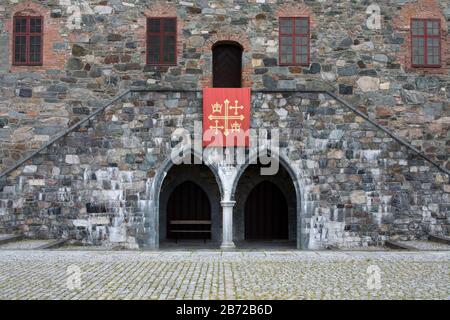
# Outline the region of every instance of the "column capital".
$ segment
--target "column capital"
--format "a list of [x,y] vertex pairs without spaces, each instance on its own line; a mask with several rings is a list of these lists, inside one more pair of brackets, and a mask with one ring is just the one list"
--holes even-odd
[[235,205],[236,201],[227,200],[223,200],[219,203],[221,203],[222,207],[233,207]]

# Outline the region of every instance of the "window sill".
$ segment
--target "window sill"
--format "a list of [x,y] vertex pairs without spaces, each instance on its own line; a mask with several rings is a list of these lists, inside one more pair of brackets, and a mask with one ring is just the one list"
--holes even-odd
[[42,67],[43,65],[42,63],[38,64],[23,64],[13,63],[12,66],[23,67]]
[[412,68],[428,68],[426,69],[431,68],[429,69],[438,68],[442,68],[442,65],[411,65]]
[[295,64],[283,63],[279,63],[278,66],[294,66],[309,67],[310,65],[310,63],[300,64]]

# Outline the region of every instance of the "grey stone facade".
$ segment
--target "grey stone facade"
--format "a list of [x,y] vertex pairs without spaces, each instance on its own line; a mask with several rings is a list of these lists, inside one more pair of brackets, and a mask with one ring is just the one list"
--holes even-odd
[[[87,124],[56,143],[0,181],[0,232],[23,232],[32,237],[68,237],[90,243],[116,242],[132,248],[156,248],[160,241],[161,216],[168,194],[163,191],[166,176],[199,178],[194,169],[174,168],[170,162],[171,134],[179,127],[194,132],[194,122],[202,119],[202,87],[211,85],[212,44],[224,40],[238,41],[243,47],[243,85],[252,87],[251,127],[261,129],[280,128],[280,163],[291,181],[289,201],[292,219],[289,238],[296,239],[298,248],[317,249],[330,245],[351,246],[378,244],[389,238],[420,239],[429,233],[449,234],[450,190],[449,177],[326,94],[305,92],[309,90],[329,90],[335,92],[377,122],[411,143],[445,168],[450,169],[450,80],[449,5],[447,1],[405,1],[383,0],[377,2],[381,8],[381,29],[370,30],[366,24],[369,2],[339,1],[147,1],[133,0],[83,1],[70,10],[71,0],[20,1],[6,0],[0,6],[0,166],[4,170],[126,89],[133,87],[144,91],[130,93]],[[409,39],[404,20],[415,15],[422,5],[428,7],[422,13],[442,19],[442,68],[414,70],[405,59]],[[44,65],[39,67],[11,67],[11,16],[29,8],[44,15],[46,26]],[[213,221],[214,237],[222,238],[221,201],[235,201],[234,237],[239,240],[242,233],[242,199],[250,188],[241,179],[247,165],[232,169],[229,176],[218,165],[211,165],[202,187],[208,190],[215,217]],[[286,14],[311,16],[311,64],[307,66],[279,66],[278,61],[278,17]],[[157,67],[145,65],[145,16],[176,16],[178,20],[178,57],[176,66]]]

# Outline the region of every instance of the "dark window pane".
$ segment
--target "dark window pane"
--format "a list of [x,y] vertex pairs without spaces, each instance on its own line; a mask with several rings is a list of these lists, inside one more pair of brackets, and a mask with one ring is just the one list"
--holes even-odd
[[413,20],[412,25],[412,34],[415,35],[424,35],[424,30],[425,28],[424,21],[420,20]]
[[164,31],[165,32],[176,32],[176,20],[174,19],[163,19]]
[[159,47],[160,43],[160,36],[149,36],[149,43],[150,47],[157,46]]
[[16,36],[15,39],[15,50],[14,61],[18,63],[25,63],[26,61],[26,37],[24,36]]
[[36,63],[41,61],[41,36],[30,36],[30,62],[35,63]]
[[427,21],[427,34],[430,35],[439,35],[439,23],[436,21]]
[[41,33],[42,31],[42,22],[41,18],[31,18],[30,21],[30,32],[33,33]]
[[305,36],[297,36],[295,40],[296,44],[297,45],[306,46],[308,45],[308,41],[309,39]]
[[435,47],[434,49],[433,47],[433,55],[437,57],[440,57],[440,49]]
[[308,53],[308,48],[304,46],[297,46],[296,52],[305,55]]
[[424,56],[418,55],[417,58],[418,62],[416,63],[422,65],[425,63],[424,60]]
[[284,18],[279,20],[280,24],[280,32],[284,34],[292,34],[293,32],[293,19],[288,18]]
[[160,19],[153,19],[153,18],[148,20],[148,28],[149,32],[156,32],[154,33],[160,32]]
[[165,38],[164,36],[163,56],[163,62],[167,63],[176,61],[175,60],[175,47],[176,49],[175,42],[175,36],[166,36]]
[[293,47],[291,46],[283,46],[282,45],[280,54],[282,55],[286,55],[293,52]]
[[308,62],[308,56],[303,54],[297,54],[296,57],[296,63],[301,64],[307,64]]
[[164,39],[164,46],[173,46],[174,48],[175,44],[175,36],[165,36]]
[[149,36],[148,45],[148,49],[149,63],[158,63],[160,59],[160,36]]
[[439,65],[440,63],[440,57],[439,55],[436,55],[432,56],[432,61],[428,63],[435,65]]
[[292,45],[293,43],[293,39],[292,37],[288,37],[285,36],[281,37],[281,45]]
[[285,55],[290,54],[293,52],[293,46],[289,45],[282,45],[280,48],[281,51],[280,52],[281,55]]
[[306,34],[309,32],[308,19],[304,18],[297,18],[296,21],[295,32],[298,34]]
[[14,31],[19,33],[24,33],[26,32],[27,24],[27,19],[24,17],[16,17],[15,20],[15,27]]

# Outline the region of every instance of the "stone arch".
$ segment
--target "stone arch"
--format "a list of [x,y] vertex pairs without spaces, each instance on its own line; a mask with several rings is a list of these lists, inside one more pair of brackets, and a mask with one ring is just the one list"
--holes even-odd
[[[147,192],[148,194],[147,205],[145,209],[144,226],[146,236],[145,239],[144,248],[153,249],[159,248],[159,223],[160,201],[160,192],[165,178],[171,168],[175,165],[169,155],[157,171]],[[223,190],[221,180],[216,166],[205,161],[201,163],[208,167],[212,173],[218,186],[220,195],[222,198]],[[199,159],[203,159],[203,155],[192,149],[190,154],[200,163]],[[195,165],[194,161],[191,165]]]
[[[159,239],[159,243],[163,242],[166,238],[165,236],[161,237],[161,236],[166,230],[167,224],[166,217],[164,214],[167,208],[167,202],[175,189],[179,186],[186,182],[192,182],[202,190],[206,195],[210,204],[211,214],[211,220],[214,222],[211,227],[211,240],[219,243],[222,237],[221,212],[221,208],[219,200],[217,196],[212,188],[205,188],[201,180],[198,176],[193,176],[183,175],[181,176],[177,176],[177,181],[172,181],[167,184],[163,183],[161,187],[164,187],[164,192],[160,194],[159,198],[160,200],[159,207],[159,222],[158,227]],[[172,166],[170,170],[175,167]]]
[[251,49],[250,42],[245,32],[240,30],[233,33],[215,33],[208,39],[205,42],[201,49],[201,53],[204,58],[200,61],[203,63],[202,68],[204,72],[201,82],[201,87],[212,87],[212,48],[218,43],[236,43],[243,48],[242,64],[243,62],[242,71],[242,87],[252,87],[251,75],[255,72],[251,62]]
[[[280,152],[276,152],[272,151],[271,153],[272,159],[278,159],[280,165],[286,170],[290,177],[294,186],[296,198],[296,206],[295,204],[297,223],[297,249],[308,249],[309,243],[309,229],[308,225],[312,214],[306,210],[306,200],[303,186],[299,173],[298,175],[291,165],[291,162],[287,156]],[[235,199],[235,194],[240,178],[249,166],[251,164],[257,163],[257,153],[248,157],[246,163],[238,167],[231,188],[231,199]]]

